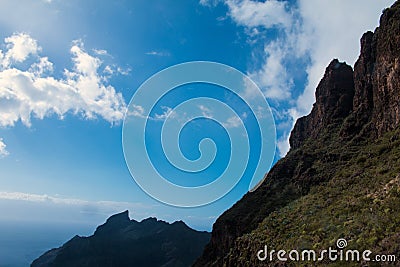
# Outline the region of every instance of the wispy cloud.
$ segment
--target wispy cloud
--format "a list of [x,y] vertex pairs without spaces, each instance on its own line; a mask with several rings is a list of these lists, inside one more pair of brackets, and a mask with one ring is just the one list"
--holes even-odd
[[290,56],[291,48],[287,47],[283,40],[279,39],[264,46],[264,56],[265,60],[260,69],[250,72],[249,76],[261,87],[264,94],[267,99],[276,100],[281,101],[291,99],[291,91],[294,85],[293,80],[290,75],[285,64],[286,57]]
[[42,223],[52,223],[53,225],[57,223],[82,223],[95,226],[103,223],[111,215],[128,209],[131,218],[139,221],[145,218],[153,217],[170,222],[184,219],[187,224],[192,227],[203,230],[209,230],[210,225],[214,222],[216,217],[190,216],[192,214],[186,210],[170,207],[168,208],[155,202],[150,203],[119,201],[109,201],[105,200],[91,201],[78,198],[74,198],[64,197],[56,195],[52,196],[44,194],[37,194],[18,192],[0,192],[0,210],[1,208],[0,221],[11,221],[15,220],[22,221],[38,221]]
[[129,116],[141,118],[146,118],[145,114],[144,116],[145,111],[143,107],[144,106],[132,104],[129,108],[127,112],[126,116]]
[[133,211],[137,214],[145,213],[146,210],[150,209],[154,206],[137,202],[135,203],[129,202],[107,201],[91,201],[73,198],[64,198],[51,196],[44,194],[34,194],[18,192],[0,192],[0,201],[5,200],[22,201],[27,202],[40,203],[48,205],[52,205],[61,207],[62,206],[66,207],[67,206],[72,207],[80,212],[96,211],[94,212],[107,215],[127,209]]
[[163,57],[170,56],[170,53],[169,52],[161,51],[150,51],[145,53],[146,55],[155,56]]
[[9,153],[6,149],[6,144],[4,143],[2,138],[0,138],[0,158],[1,158],[5,157],[9,155]]
[[199,105],[198,107],[200,110],[203,116],[203,117],[208,118],[212,118],[214,117],[213,114],[212,110],[209,108],[203,105]]
[[176,118],[177,115],[175,111],[174,112],[172,108],[166,106],[162,106],[161,108],[163,111],[163,113],[161,114],[155,114],[154,118],[152,119],[164,121],[165,120],[169,117],[170,118]]
[[235,128],[240,126],[241,122],[240,118],[235,116],[228,118],[226,122],[223,123],[223,126],[227,128]]
[[240,117],[236,116],[229,117],[226,121],[222,123],[224,127],[229,128],[236,128],[240,126],[243,122],[242,121],[247,118],[247,113],[243,112]]
[[[285,103],[287,119],[291,121],[291,126],[280,140],[278,146],[281,155],[285,155],[289,148],[288,138],[291,127],[293,127],[295,120],[309,112],[315,100],[314,93],[317,85],[323,74],[325,68],[331,59],[339,58],[353,65],[360,49],[358,40],[363,32],[373,29],[377,24],[380,12],[384,8],[394,2],[393,0],[377,1],[370,0],[366,1],[362,0],[349,1],[341,0],[337,1],[319,0],[298,0],[296,4],[286,1],[269,0],[263,2],[248,0],[221,0],[228,8],[231,19],[239,25],[246,27],[249,38],[249,43],[256,43],[263,42],[263,52],[257,51],[259,46],[255,46],[254,61],[258,62],[261,54],[262,62],[259,66],[249,70],[249,74],[261,88],[267,98],[278,105]],[[293,78],[298,70],[299,63],[303,65],[303,70],[307,76],[307,83],[299,93]],[[269,37],[267,31],[272,29],[276,32],[275,36]],[[200,4],[210,6],[211,1],[200,0]],[[358,10],[355,15],[354,10]]]
[[217,5],[221,0],[200,0],[199,3],[204,6],[213,7]]
[[93,52],[97,55],[104,56],[109,55],[107,51],[103,49],[93,49]]
[[[148,117],[145,116],[145,111],[143,107],[139,105],[131,105],[127,113],[127,116],[130,116],[143,119],[147,119],[155,121],[165,121],[166,119],[170,119],[178,121],[182,123],[190,121],[198,117],[185,112],[178,112],[170,107],[164,106],[161,107],[162,111],[159,115],[157,112],[154,116]],[[228,117],[222,121],[220,121],[221,125],[227,128],[236,128],[241,125],[243,120],[247,118],[247,113],[243,112],[240,116],[236,116]],[[216,111],[211,107],[201,104],[196,106],[200,112],[202,118],[215,119],[214,115]],[[266,111],[262,110],[257,111],[259,117],[262,117],[262,114]]]
[[[131,104],[127,112],[127,117],[131,116],[136,118],[147,119],[155,121],[165,121],[167,118],[172,119],[178,119],[178,115],[176,111],[174,111],[171,107],[165,106],[161,106],[162,113],[156,113],[152,116],[148,116],[145,114],[145,110],[143,106],[139,105]],[[183,117],[179,117],[180,120]]]

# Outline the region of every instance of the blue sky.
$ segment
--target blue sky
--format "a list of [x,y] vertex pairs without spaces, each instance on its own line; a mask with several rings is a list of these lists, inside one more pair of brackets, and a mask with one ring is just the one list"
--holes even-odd
[[[288,151],[287,139],[295,119],[308,113],[314,101],[314,90],[330,60],[335,58],[353,65],[359,53],[359,39],[364,31],[376,28],[382,9],[395,1],[332,1],[310,0],[286,1],[215,0],[149,1],[90,1],[26,0],[19,1],[3,0],[0,4],[0,188],[1,220],[83,221],[100,223],[112,213],[129,209],[132,218],[139,219],[152,216],[169,221],[181,220],[198,229],[210,229],[217,216],[236,202],[248,189],[248,181],[239,183],[226,197],[206,206],[186,209],[169,206],[155,200],[142,191],[132,178],[125,162],[122,146],[122,121],[129,101],[141,84],[157,72],[173,65],[190,61],[214,61],[231,66],[249,75],[261,89],[271,108],[275,119],[277,138],[276,160]],[[191,93],[189,89],[173,96],[174,101],[183,95],[187,98],[196,96],[201,88]],[[197,146],[192,144],[183,150],[188,157],[196,158]],[[223,136],[217,128],[206,123],[201,132],[210,128],[210,135]],[[215,167],[216,175],[227,161],[222,157]],[[201,140],[202,135],[193,135],[193,139]]]

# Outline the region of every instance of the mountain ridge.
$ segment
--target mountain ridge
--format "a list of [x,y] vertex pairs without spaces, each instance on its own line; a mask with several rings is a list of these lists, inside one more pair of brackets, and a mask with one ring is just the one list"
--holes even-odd
[[[335,240],[344,237],[358,247],[383,252],[382,247],[400,257],[399,236],[400,228],[391,222],[398,222],[400,201],[399,169],[400,145],[399,138],[400,110],[400,2],[396,1],[391,7],[384,10],[380,20],[380,26],[373,32],[366,32],[361,39],[361,51],[353,71],[351,67],[334,59],[328,66],[323,77],[316,90],[316,101],[310,114],[297,120],[290,137],[291,148],[286,157],[278,161],[266,176],[263,183],[253,192],[248,193],[218,218],[213,227],[211,240],[194,266],[283,266],[282,262],[263,263],[257,260],[256,255],[257,251],[267,245],[286,248],[308,248],[321,245],[332,246]],[[347,202],[333,199],[343,197]],[[358,230],[352,227],[357,224]],[[357,206],[360,210],[352,210]]]
[[169,223],[153,218],[144,219],[140,222],[130,219],[128,210],[108,217],[105,223],[97,227],[93,235],[88,237],[75,236],[61,247],[50,250],[32,262],[31,267],[70,266],[147,266],[190,266],[201,253],[206,243],[209,241],[210,233],[196,231],[188,227],[184,222],[180,221]]

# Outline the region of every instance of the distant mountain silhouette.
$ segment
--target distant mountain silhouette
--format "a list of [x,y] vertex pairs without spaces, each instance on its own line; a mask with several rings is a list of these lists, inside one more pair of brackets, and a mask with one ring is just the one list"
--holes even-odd
[[153,218],[149,218],[139,222],[130,219],[127,211],[114,215],[107,219],[106,223],[98,227],[93,235],[88,237],[75,236],[61,247],[50,250],[32,262],[31,267],[81,267],[85,266],[108,267],[130,267],[134,266],[139,267],[154,267],[158,266],[169,267],[190,266],[201,253],[204,247],[209,241],[210,237],[210,233],[196,231],[188,227],[184,222],[180,221],[170,224]]

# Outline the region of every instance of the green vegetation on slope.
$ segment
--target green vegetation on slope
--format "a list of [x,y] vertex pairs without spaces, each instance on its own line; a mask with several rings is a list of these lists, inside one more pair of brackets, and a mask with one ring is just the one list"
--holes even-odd
[[[310,169],[313,174],[314,178],[327,181],[311,187],[309,194],[303,196],[284,207],[269,214],[255,230],[237,239],[234,248],[230,252],[228,261],[245,266],[261,266],[255,254],[266,245],[270,248],[276,250],[283,249],[287,251],[293,250],[312,249],[318,252],[329,247],[336,248],[336,240],[340,238],[346,239],[348,243],[346,249],[371,250],[374,254],[395,254],[399,261],[400,243],[400,169],[400,128],[374,141],[351,141],[344,145],[338,136],[334,137],[327,147],[323,142],[323,134],[321,139],[308,141],[301,149],[305,153],[309,153],[311,158],[317,159],[312,161]],[[309,266],[316,263],[306,262],[290,262],[294,266]],[[335,263],[329,262],[329,266],[343,266],[344,262],[339,261]],[[360,266],[360,262],[345,262],[347,266]],[[367,266],[382,266],[382,263],[369,262]],[[262,264],[271,265],[275,264],[267,261]],[[391,267],[395,263],[386,263]],[[318,267],[325,264],[318,262]]]

